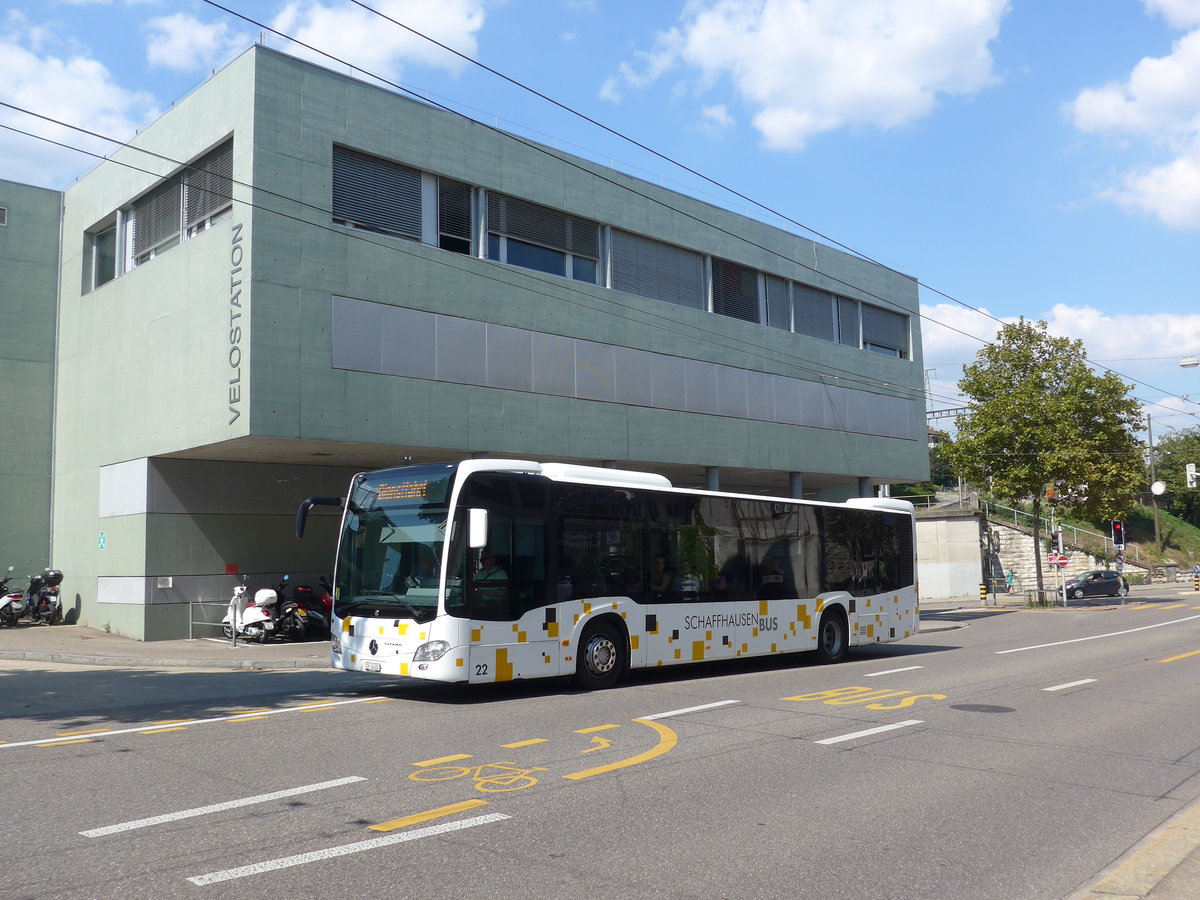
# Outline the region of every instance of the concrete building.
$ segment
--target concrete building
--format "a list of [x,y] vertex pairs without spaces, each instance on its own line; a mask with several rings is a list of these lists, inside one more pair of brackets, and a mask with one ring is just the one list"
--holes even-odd
[[[35,424],[0,476],[6,486],[52,472],[53,519],[30,565],[48,559],[65,572],[64,596],[77,621],[146,640],[186,635],[193,600],[225,600],[239,571],[261,586],[283,571],[309,576],[332,568],[333,520],[319,517],[303,543],[291,532],[296,505],[307,495],[343,493],[350,474],[364,468],[492,454],[659,471],[677,484],[835,500],[928,475],[917,288],[913,279],[768,225],[264,48],[255,46],[219,72],[60,195],[0,182],[0,200],[15,226],[31,207],[29,235],[6,234],[0,265],[23,299],[3,344],[6,365],[26,364],[40,389],[26,395],[6,378],[0,401]],[[6,338],[41,328],[36,349]],[[51,333],[57,260],[57,340]]]

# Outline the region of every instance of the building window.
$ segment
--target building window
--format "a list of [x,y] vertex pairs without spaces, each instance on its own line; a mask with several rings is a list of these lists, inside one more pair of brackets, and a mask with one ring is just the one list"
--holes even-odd
[[908,318],[904,315],[867,304],[862,304],[861,311],[863,346],[869,351],[908,359]]
[[184,174],[184,198],[186,234],[190,237],[196,235],[225,217],[232,209],[232,140],[229,140],[195,162]]
[[0,226],[7,226],[8,222],[8,210],[4,207],[0,207]]
[[767,325],[787,331],[792,331],[791,306],[788,283],[780,278],[768,275],[765,279],[766,287],[767,313]]
[[128,214],[129,258],[132,266],[138,266],[204,230],[227,215],[232,210],[232,140],[228,140],[179,172],[165,180],[131,204]]
[[725,260],[713,258],[712,265],[713,312],[723,315],[755,323],[759,323],[758,273],[754,270]]
[[592,284],[596,284],[599,256],[599,226],[595,222],[503,194],[488,193],[488,258],[500,262],[557,275]]
[[333,151],[332,180],[332,219],[339,224],[416,240],[422,237],[422,175],[414,169],[344,148],[334,146]]
[[861,334],[858,301],[838,296],[837,301],[838,327],[838,342],[844,346],[861,347]]
[[704,261],[700,254],[630,233],[614,229],[612,233],[612,289],[696,309],[705,308]]
[[134,203],[131,209],[131,255],[134,265],[140,265],[162,252],[178,244],[180,240],[182,208],[182,176],[178,174],[166,180]]
[[828,292],[818,290],[809,286],[793,282],[792,289],[794,328],[796,333],[832,342],[836,340],[836,326],[834,296]]
[[115,278],[118,271],[118,249],[116,216],[113,214],[85,234],[85,257],[83,284],[84,293],[93,290],[107,283]]
[[472,187],[466,183],[438,178],[438,246],[445,250],[470,255],[472,251]]

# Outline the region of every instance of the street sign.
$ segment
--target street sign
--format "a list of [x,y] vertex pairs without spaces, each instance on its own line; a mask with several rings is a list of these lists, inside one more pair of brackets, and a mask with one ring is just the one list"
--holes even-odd
[[1069,561],[1067,556],[1059,556],[1057,560],[1057,565],[1061,568],[1065,568],[1068,564]]

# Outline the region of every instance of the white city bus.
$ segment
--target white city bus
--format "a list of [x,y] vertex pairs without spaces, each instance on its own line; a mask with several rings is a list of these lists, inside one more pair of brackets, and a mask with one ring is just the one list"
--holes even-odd
[[313,504],[343,505],[334,581],[331,657],[334,668],[442,681],[479,683],[569,675],[583,688],[610,687],[629,669],[813,650],[822,662],[839,661],[848,647],[902,639],[918,632],[913,506],[905,501],[868,498],[829,503],[674,488],[663,476],[621,470],[507,459],[478,459],[453,464],[417,465],[356,475],[347,498],[308,498],[297,513],[298,535]]

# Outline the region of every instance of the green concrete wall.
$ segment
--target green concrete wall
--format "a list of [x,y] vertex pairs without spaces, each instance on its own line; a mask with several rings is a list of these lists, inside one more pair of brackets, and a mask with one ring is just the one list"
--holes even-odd
[[0,206],[6,210],[6,225],[0,227],[0,364],[5,372],[0,382],[0,504],[0,577],[13,565],[13,585],[27,586],[26,576],[51,564],[51,453],[59,231],[61,193],[0,180]]
[[[885,298],[916,314],[918,292],[914,280],[723,210],[587,163],[564,161],[561,154],[533,150],[472,122],[269,51],[257,56],[255,182],[275,195],[303,198],[303,205],[283,204],[267,194],[263,205],[313,222],[308,225],[261,208],[255,210],[255,433],[356,442],[462,448],[475,452],[618,459],[882,476],[898,481],[923,477],[928,465],[924,438],[908,441],[743,420],[342,371],[330,370],[329,302],[334,294],[802,378],[816,369],[843,370],[864,381],[904,386],[908,396],[921,396],[922,370],[918,327],[911,360],[894,359],[765,327],[450,253],[412,242],[332,227],[328,213],[332,145],[341,144],[465,182],[513,194],[867,301]],[[264,360],[298,359],[298,371],[266,371]]]

